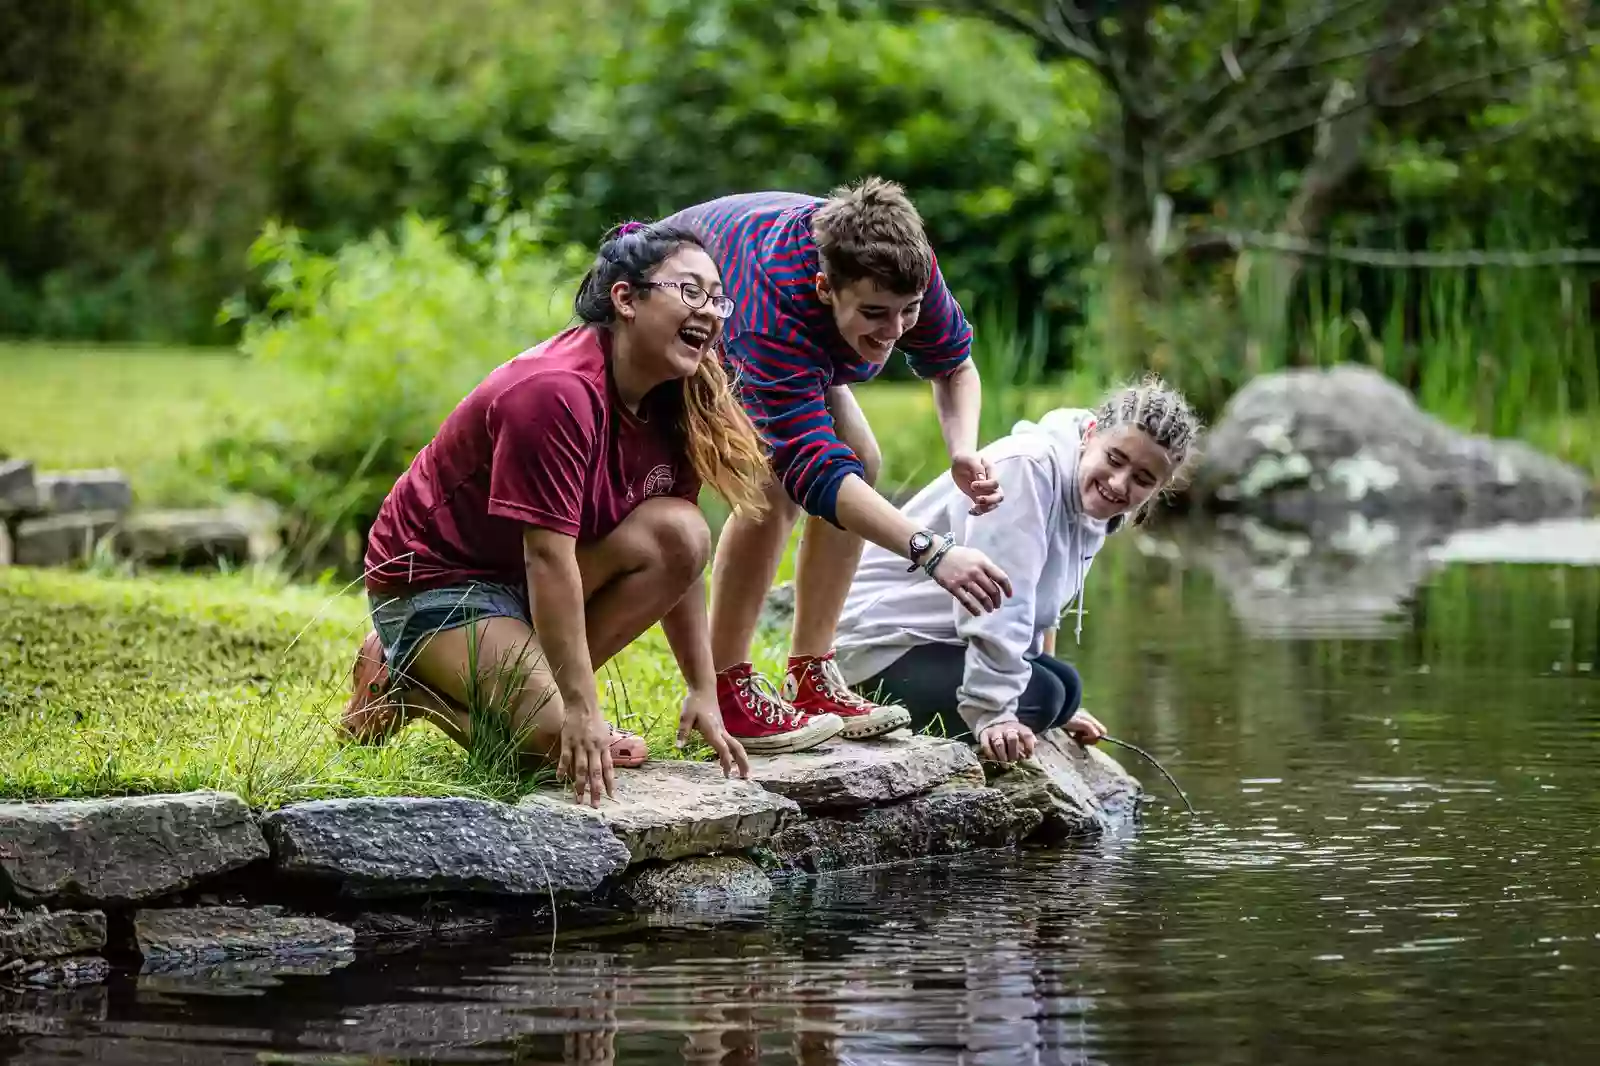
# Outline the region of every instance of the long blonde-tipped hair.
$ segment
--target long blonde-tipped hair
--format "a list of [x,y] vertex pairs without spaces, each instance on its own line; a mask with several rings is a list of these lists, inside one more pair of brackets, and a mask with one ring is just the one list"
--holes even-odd
[[694,374],[683,381],[680,429],[685,440],[688,457],[700,481],[713,489],[739,514],[758,518],[766,509],[766,492],[770,474],[766,451],[754,424],[736,397],[719,357],[714,353],[701,361]]

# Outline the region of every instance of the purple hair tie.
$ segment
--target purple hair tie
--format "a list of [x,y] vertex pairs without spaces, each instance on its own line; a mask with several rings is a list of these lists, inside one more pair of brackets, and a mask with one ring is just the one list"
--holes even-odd
[[618,228],[617,237],[624,237],[647,228],[646,223],[635,221],[629,221],[624,223]]

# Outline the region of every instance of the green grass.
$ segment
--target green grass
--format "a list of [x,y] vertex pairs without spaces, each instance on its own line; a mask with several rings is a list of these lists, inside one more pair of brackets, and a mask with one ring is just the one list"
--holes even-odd
[[[214,788],[237,792],[255,807],[268,808],[296,800],[363,795],[462,795],[510,799],[538,786],[539,776],[519,775],[501,762],[471,758],[432,726],[414,722],[383,746],[341,744],[333,730],[346,696],[350,662],[366,623],[364,598],[357,594],[285,584],[261,574],[127,578],[94,573],[0,568],[0,797],[31,798],[117,795]],[[601,672],[601,699],[611,719],[646,736],[654,758],[671,757],[684,686],[660,630],[653,630]],[[763,649],[763,664],[774,666],[779,650]]]
[[226,349],[103,348],[0,344],[0,453],[34,460],[41,469],[118,468],[128,474],[141,503],[182,504],[210,500],[215,490],[183,477],[175,462],[186,450],[202,445],[228,414],[294,387],[282,371]]

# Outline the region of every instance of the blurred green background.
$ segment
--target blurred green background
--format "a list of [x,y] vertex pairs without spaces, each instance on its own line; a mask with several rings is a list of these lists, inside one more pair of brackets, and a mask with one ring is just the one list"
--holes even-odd
[[[190,502],[241,489],[279,501],[304,558],[349,556],[390,484],[454,403],[487,369],[566,324],[574,275],[606,227],[733,191],[772,188],[817,192],[873,172],[904,182],[924,214],[945,272],[975,322],[986,389],[985,438],[1056,402],[1089,402],[1102,387],[1149,367],[1171,376],[1212,416],[1255,373],[1352,359],[1379,366],[1462,429],[1518,436],[1600,472],[1600,381],[1593,322],[1600,300],[1600,74],[1592,50],[1600,14],[1579,0],[1219,0],[1211,4],[1042,0],[454,0],[55,0],[0,9],[0,334],[19,342],[0,347],[0,450],[52,465],[127,465],[143,501]],[[925,391],[896,368],[865,400],[879,421],[891,484],[927,477],[939,440]]]

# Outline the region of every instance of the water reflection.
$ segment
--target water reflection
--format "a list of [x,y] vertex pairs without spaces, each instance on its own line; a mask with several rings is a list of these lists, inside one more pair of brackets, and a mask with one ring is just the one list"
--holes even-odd
[[1157,806],[1137,833],[1079,850],[1029,852],[834,875],[786,885],[764,906],[718,914],[661,915],[584,928],[365,954],[322,975],[283,971],[120,978],[104,989],[0,996],[0,1059],[20,1063],[492,1062],[497,1063],[1234,1063],[1590,1061],[1600,1041],[1592,994],[1600,967],[1600,690],[1592,667],[1600,648],[1600,570],[1560,566],[1426,566],[1401,593],[1384,593],[1383,625],[1313,625],[1239,611],[1234,573],[1199,551],[1177,559],[1125,544],[1096,569],[1079,661],[1089,703],[1117,734],[1151,750],[1174,773],[1201,813]]

